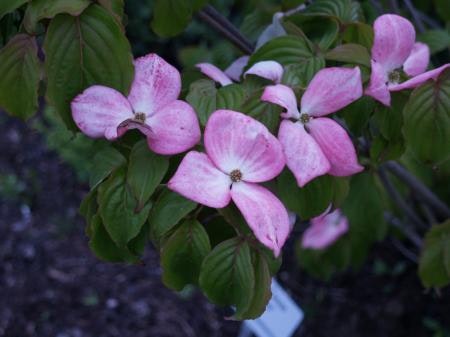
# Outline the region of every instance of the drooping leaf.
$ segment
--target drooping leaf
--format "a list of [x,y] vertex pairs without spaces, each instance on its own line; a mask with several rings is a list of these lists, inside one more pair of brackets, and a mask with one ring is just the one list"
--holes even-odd
[[148,147],[146,140],[142,140],[135,145],[132,150],[130,155],[127,176],[127,183],[129,184],[131,191],[138,202],[138,208],[143,207],[151,196],[166,174],[169,164],[168,158],[157,154],[151,151]]
[[121,153],[112,146],[108,146],[96,154],[93,159],[90,174],[89,184],[92,190],[94,189],[116,169],[126,164],[127,160]]
[[268,264],[266,260],[265,256],[258,252],[255,252],[253,260],[253,264],[255,281],[255,287],[252,300],[251,301],[249,307],[246,312],[245,312],[240,315],[246,319],[255,319],[262,315],[265,311],[268,303],[272,296],[271,287],[271,280],[272,280]]
[[55,17],[49,25],[44,46],[46,57],[45,67],[48,78],[47,97],[51,105],[55,107],[67,126],[72,129],[76,130],[71,114],[70,107],[71,100],[84,89],[94,84],[99,84],[114,88],[125,94],[128,92],[133,76],[133,61],[129,43],[117,21],[103,7],[94,4],[89,7],[78,17],[62,14]]
[[231,305],[236,307],[236,312],[234,317],[240,319],[245,318],[243,315],[250,307],[251,302],[253,298],[255,281],[255,275],[251,259],[250,249],[247,243],[240,238],[235,238],[223,242],[214,248],[205,258],[201,267],[199,282],[201,288],[208,298],[214,303],[221,306]]
[[407,146],[414,152],[418,159],[426,163],[431,163],[440,162],[449,158],[450,136],[450,70],[446,69],[439,77],[436,81],[430,81],[414,90],[411,95],[408,102],[404,108],[404,122],[403,131]]
[[69,1],[65,0],[34,0],[29,3],[27,8],[23,22],[24,28],[31,34],[36,33],[36,26],[39,21],[45,18],[52,18],[61,13],[65,13],[69,14],[73,16],[78,16],[92,3],[88,0],[73,0]]
[[373,29],[370,25],[360,22],[356,22],[358,23],[353,23],[346,25],[342,33],[342,37],[345,43],[352,43],[359,44],[365,47],[369,50],[371,50],[373,44],[374,34]]
[[27,2],[29,1],[27,0],[1,0],[0,3],[0,19],[5,15],[15,10]]
[[111,262],[128,262],[133,263],[138,261],[138,258],[132,254],[130,252],[127,247],[118,247],[114,242],[103,224],[100,215],[95,215],[92,220],[90,239],[89,244],[90,248],[97,257],[103,260]]
[[93,235],[92,234],[92,221],[93,217],[97,214],[98,207],[97,200],[97,190],[95,189],[89,192],[84,198],[81,203],[79,209],[79,214],[83,216],[85,219],[87,224],[86,227],[85,233],[89,236]]
[[211,250],[211,246],[208,235],[202,225],[197,220],[187,220],[175,231],[161,249],[161,265],[163,269],[163,282],[168,287],[179,291],[188,284],[197,284],[199,276],[201,264],[206,256]]
[[124,16],[124,12],[125,0],[98,0],[98,2],[101,6],[105,8],[111,13],[115,16],[119,23],[120,23],[123,16]]
[[324,16],[328,16],[336,18],[343,22],[347,22],[360,21],[362,18],[362,11],[358,3],[354,1],[350,0],[319,0],[314,2],[307,6],[303,13],[303,14],[308,15]]
[[18,34],[12,39],[0,51],[0,107],[7,111],[11,115],[25,119],[29,118],[36,112],[38,105],[38,88],[40,76],[40,67],[39,60],[37,56],[37,45],[34,37],[23,34]]
[[419,275],[425,287],[442,287],[448,285],[450,282],[450,220],[448,220],[441,224],[432,226],[432,228],[427,232],[421,254],[419,264]]
[[375,107],[375,102],[370,96],[364,96],[347,106],[340,111],[339,110],[339,115],[343,117],[348,128],[353,135],[358,137],[362,135],[365,129],[368,124]]
[[281,108],[276,105],[261,101],[262,90],[258,90],[258,91],[246,100],[241,107],[239,111],[246,114],[251,117],[259,121],[265,125],[272,133],[276,134],[279,124],[280,120]]
[[325,59],[321,56],[315,56],[302,63],[296,64],[291,64],[285,67],[285,70],[283,74],[282,83],[289,86],[293,87],[297,87],[306,88],[309,83],[318,71],[325,67]]
[[149,217],[150,229],[150,233],[153,240],[157,242],[175,226],[179,223],[181,219],[194,210],[197,205],[196,203],[168,189],[165,189],[158,198],[154,205]]
[[126,182],[125,169],[119,169],[107,180],[99,186],[98,193],[99,214],[100,214],[106,229],[114,242],[120,247],[124,247],[134,238],[138,235],[147,219],[152,205],[150,201],[139,210],[138,203]]

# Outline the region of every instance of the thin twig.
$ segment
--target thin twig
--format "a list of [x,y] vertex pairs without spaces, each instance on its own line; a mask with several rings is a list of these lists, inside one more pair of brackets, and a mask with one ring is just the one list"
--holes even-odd
[[[201,10],[197,14],[199,18],[221,34],[243,52],[246,54],[252,54],[253,48],[249,42],[245,42],[246,39],[240,33],[237,29],[231,29],[230,26],[234,27],[225,17],[220,21],[217,20],[217,17],[213,17],[205,8]],[[224,24],[224,19],[230,24]]]
[[384,212],[384,217],[387,222],[401,231],[416,247],[420,249],[422,245],[422,240],[421,238],[411,227],[406,225],[397,218],[392,214],[388,212]]
[[411,221],[416,225],[420,226],[420,227],[424,226],[421,220],[405,201],[403,198],[390,181],[388,176],[385,170],[381,167],[378,172],[378,174],[383,185],[390,196],[395,203],[404,213],[407,217]]
[[418,256],[410,250],[403,245],[400,241],[394,238],[391,238],[391,242],[393,243],[394,247],[398,250],[407,258],[411,261],[416,264],[418,263]]
[[404,2],[407,8],[410,12],[418,29],[421,33],[425,31],[426,29],[419,14],[419,11],[416,9],[411,1],[412,0],[404,0]]
[[444,218],[450,218],[450,208],[441,200],[426,186],[408,171],[401,165],[393,161],[391,161],[384,164],[384,168],[385,167],[396,176],[411,188],[421,199],[432,207]]

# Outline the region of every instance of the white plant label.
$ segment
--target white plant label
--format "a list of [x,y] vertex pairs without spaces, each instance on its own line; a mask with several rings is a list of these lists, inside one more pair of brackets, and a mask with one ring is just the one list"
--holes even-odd
[[266,310],[262,316],[255,320],[246,320],[244,323],[246,330],[250,330],[253,334],[259,337],[290,337],[302,322],[304,315],[302,310],[278,283],[275,279],[272,279],[271,289],[272,291],[272,297],[267,306]]

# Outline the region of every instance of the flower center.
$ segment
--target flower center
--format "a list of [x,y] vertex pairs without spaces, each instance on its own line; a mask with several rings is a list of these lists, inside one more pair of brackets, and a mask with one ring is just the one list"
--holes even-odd
[[231,170],[230,176],[230,180],[231,178],[232,182],[237,182],[241,181],[242,177],[242,174],[240,170],[236,169],[232,171]]
[[399,83],[401,79],[401,75],[400,71],[396,70],[392,70],[388,75],[388,79],[389,83],[393,84],[397,84]]
[[302,124],[306,124],[310,121],[311,117],[307,114],[306,113],[302,113],[300,117],[300,121]]
[[134,115],[134,121],[138,123],[143,124],[145,123],[146,117],[145,113],[140,112],[136,112]]

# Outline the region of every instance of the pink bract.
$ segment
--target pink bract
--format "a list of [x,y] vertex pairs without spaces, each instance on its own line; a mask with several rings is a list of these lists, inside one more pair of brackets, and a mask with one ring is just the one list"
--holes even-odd
[[93,138],[105,137],[109,140],[114,140],[130,129],[137,128],[146,135],[150,149],[157,153],[166,155],[184,152],[199,142],[200,138],[200,130],[197,117],[192,107],[184,101],[177,100],[181,90],[181,80],[179,72],[172,66],[155,54],[150,54],[135,60],[135,75],[128,98],[114,89],[98,85],[91,86],[73,100],[71,104],[72,114],[75,122],[82,132]]
[[[245,56],[238,59],[229,66],[225,72],[224,72],[212,64],[208,63],[200,63],[196,65],[202,73],[222,86],[232,85],[233,81],[238,81],[248,61],[248,57]],[[280,83],[283,73],[283,68],[277,61],[261,61],[256,63],[245,72],[243,76],[250,75],[255,75],[272,81],[275,83]]]
[[[387,106],[390,106],[391,100],[390,91],[396,91],[408,88],[413,88],[420,85],[430,78],[434,78],[439,75],[434,72],[430,72],[424,73],[428,65],[430,57],[430,51],[427,45],[419,42],[415,42],[416,35],[413,25],[406,19],[400,16],[392,14],[387,14],[381,16],[374,21],[374,44],[372,48],[372,71],[370,81],[365,93]],[[417,76],[403,83],[408,83],[404,86],[400,83],[402,70],[407,76]]]
[[286,209],[278,198],[265,188],[255,183],[271,180],[280,173],[285,164],[281,145],[263,124],[241,113],[229,110],[217,110],[212,114],[207,123],[204,135],[206,154],[192,151],[185,156],[175,174],[168,183],[169,188],[187,198],[213,208],[221,208],[227,206],[232,199],[259,241],[271,249],[278,255],[290,231],[289,217]]
[[297,107],[297,100],[292,89],[284,85],[267,86],[261,99],[284,107],[286,112],[282,114],[283,120],[280,126],[278,137],[283,147],[287,166],[293,173],[299,186],[302,187],[315,178],[326,173],[337,176],[348,176],[362,171],[363,167],[358,164],[356,152],[352,143],[345,130],[337,123],[331,119],[320,117],[339,110],[362,96],[362,86],[360,69],[356,68],[329,68],[323,69],[317,73],[308,86],[301,100],[300,113]]
[[325,213],[315,218],[311,219],[309,228],[304,233],[302,239],[302,245],[304,248],[317,249],[323,249],[328,247],[349,230],[349,225],[348,220],[339,209],[334,210],[333,212],[329,213],[329,208]]

